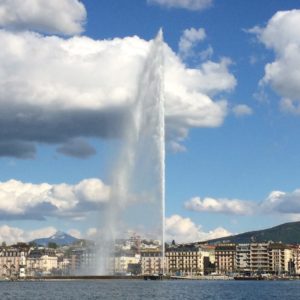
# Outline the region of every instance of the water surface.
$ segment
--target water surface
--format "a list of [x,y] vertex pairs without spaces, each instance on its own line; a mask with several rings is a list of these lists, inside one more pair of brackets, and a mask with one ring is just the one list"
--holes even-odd
[[13,300],[18,299],[84,299],[96,299],[111,300],[126,299],[131,300],[144,299],[165,299],[169,300],[180,299],[248,299],[300,299],[300,281],[195,281],[153,281],[131,280],[85,280],[83,281],[55,281],[27,282],[0,282],[0,299],[3,300],[9,299]]

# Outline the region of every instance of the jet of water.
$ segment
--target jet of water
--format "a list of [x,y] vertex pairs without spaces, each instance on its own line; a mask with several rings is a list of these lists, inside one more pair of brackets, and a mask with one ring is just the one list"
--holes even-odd
[[97,275],[113,274],[113,267],[114,241],[121,236],[122,232],[130,229],[139,230],[141,234],[160,241],[163,258],[165,241],[164,235],[165,201],[165,129],[163,76],[164,64],[164,47],[162,30],[160,30],[151,44],[137,83],[137,92],[131,105],[126,124],[123,129],[122,145],[113,173],[111,199],[106,213],[104,230],[99,242]]

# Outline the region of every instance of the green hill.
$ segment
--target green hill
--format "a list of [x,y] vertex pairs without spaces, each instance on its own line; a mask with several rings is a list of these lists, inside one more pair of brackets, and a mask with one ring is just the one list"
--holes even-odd
[[248,232],[236,235],[205,241],[209,244],[226,243],[241,243],[262,242],[269,241],[280,242],[288,244],[300,244],[300,222],[291,222],[283,224],[267,229],[255,231]]

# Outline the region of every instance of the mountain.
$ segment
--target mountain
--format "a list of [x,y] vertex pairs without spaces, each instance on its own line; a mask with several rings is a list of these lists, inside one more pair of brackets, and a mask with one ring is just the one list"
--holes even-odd
[[50,243],[54,243],[58,245],[59,246],[61,246],[73,244],[73,243],[78,241],[78,239],[70,235],[60,231],[57,231],[55,234],[47,238],[42,238],[33,240],[32,242],[38,245],[45,246],[46,246]]
[[283,224],[267,229],[255,231],[248,232],[240,234],[221,238],[205,241],[209,244],[226,243],[241,243],[262,242],[269,241],[280,242],[288,244],[300,244],[300,222],[291,222]]

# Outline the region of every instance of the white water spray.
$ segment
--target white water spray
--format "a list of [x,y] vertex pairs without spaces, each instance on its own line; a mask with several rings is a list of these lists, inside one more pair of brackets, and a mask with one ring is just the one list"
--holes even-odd
[[122,147],[116,166],[113,172],[112,189],[110,203],[106,215],[104,231],[99,241],[97,275],[107,275],[113,273],[114,239],[121,237],[124,231],[131,229],[142,232],[142,234],[160,241],[162,254],[164,258],[165,239],[164,235],[165,203],[165,132],[163,82],[163,36],[161,29],[156,38],[152,42],[137,84],[137,93],[132,105],[123,134]]

